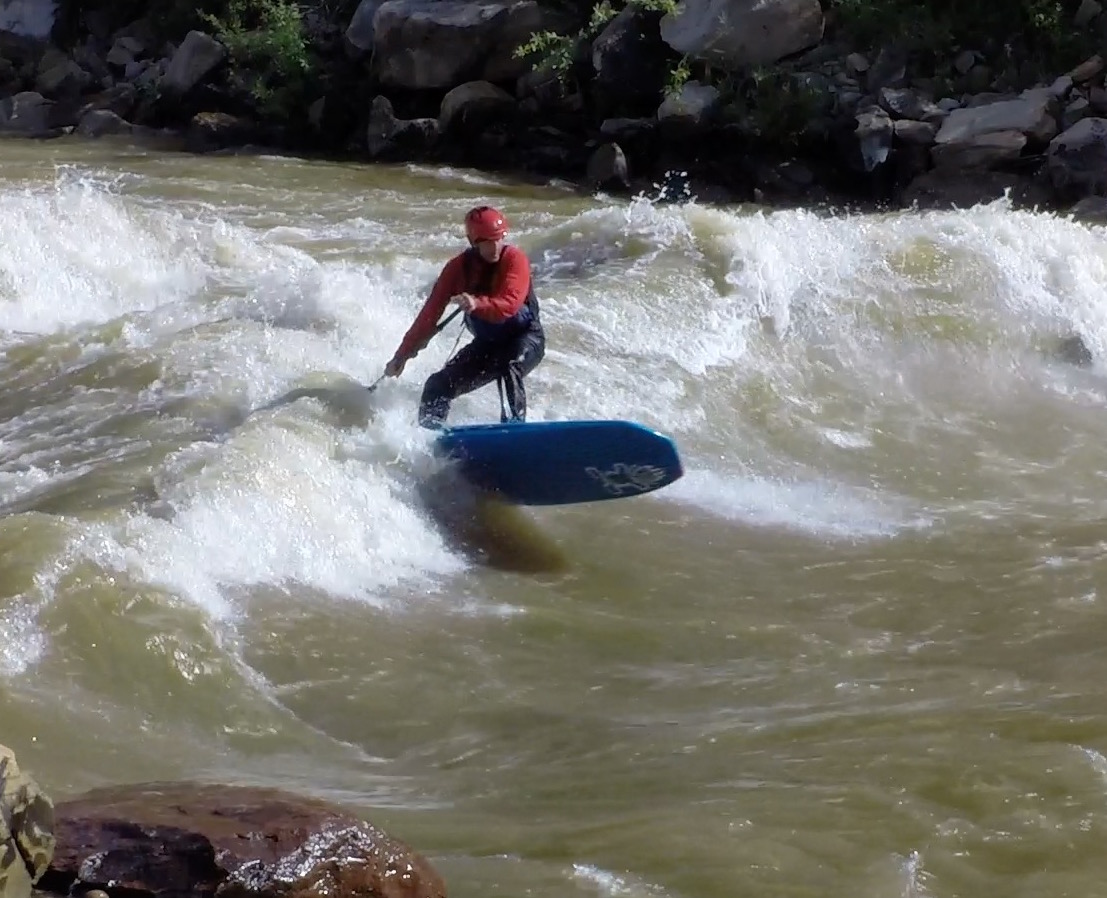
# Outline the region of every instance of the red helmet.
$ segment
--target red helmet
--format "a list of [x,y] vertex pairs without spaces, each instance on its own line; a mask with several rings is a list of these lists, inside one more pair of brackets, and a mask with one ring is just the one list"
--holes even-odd
[[508,226],[506,219],[501,212],[489,206],[481,206],[473,209],[468,212],[465,219],[466,234],[471,241],[499,241],[506,235]]

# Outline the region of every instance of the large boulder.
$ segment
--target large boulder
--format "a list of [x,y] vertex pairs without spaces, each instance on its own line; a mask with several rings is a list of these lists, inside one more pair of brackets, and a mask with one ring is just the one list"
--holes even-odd
[[1107,119],[1088,116],[1054,138],[1047,149],[1046,174],[1057,198],[1064,203],[1071,203],[1088,196],[1107,196]]
[[661,19],[660,28],[662,39],[677,52],[731,69],[770,64],[818,44],[823,37],[824,19],[819,0],[684,0],[676,12],[667,14]]
[[1029,92],[1022,97],[952,110],[944,119],[936,137],[936,143],[940,145],[954,145],[971,143],[984,135],[1005,132],[1017,132],[1023,134],[1031,141],[1042,146],[1057,134],[1058,126],[1053,111],[1056,106],[1056,99],[1045,92]]
[[44,135],[54,127],[54,110],[55,104],[36,92],[25,91],[0,100],[0,132],[13,132],[25,135]]
[[201,83],[225,62],[228,54],[225,46],[210,35],[197,31],[191,31],[186,36],[169,61],[168,67],[160,81],[160,89],[173,96],[183,96]]
[[54,0],[3,0],[0,4],[0,32],[9,32],[18,36],[43,41],[50,37],[56,21],[59,3]]
[[446,93],[441,102],[438,120],[439,129],[442,134],[453,132],[475,132],[492,122],[509,118],[516,107],[516,101],[512,95],[487,81],[475,81],[461,84]]
[[412,89],[448,89],[470,80],[481,80],[497,83],[512,83],[528,70],[530,63],[516,56],[515,52],[537,32],[564,29],[564,16],[533,0],[487,0],[481,3],[462,0],[385,0],[376,11],[372,21],[372,56],[375,73],[383,86]]
[[385,0],[361,0],[358,5],[344,34],[345,45],[350,56],[359,58],[372,51],[375,32],[374,22],[377,11]]
[[990,204],[1006,196],[1014,207],[1022,209],[1045,208],[1049,202],[1048,190],[1037,181],[1011,173],[991,171],[944,169],[933,169],[915,178],[903,191],[899,201],[903,206],[926,210],[964,209],[983,204]]
[[110,889],[129,898],[355,898],[446,898],[445,882],[424,858],[369,823],[324,802],[269,789],[180,783],[111,787],[56,805],[57,851],[40,888],[61,894],[82,894],[91,889]]
[[52,803],[30,776],[19,769],[13,751],[0,744],[0,898],[29,898],[33,888],[47,870],[55,853],[54,812]]
[[366,130],[366,149],[370,158],[383,160],[420,158],[429,151],[439,142],[440,132],[438,120],[434,118],[401,119],[396,116],[391,101],[382,95],[377,95],[371,103]]
[[659,24],[662,13],[630,3],[608,23],[591,44],[591,54],[594,77],[590,88],[600,118],[629,117],[654,113],[661,99],[670,67],[677,55],[661,40]]
[[942,121],[930,154],[935,168],[986,169],[1019,158],[1025,151],[1043,148],[1058,132],[1057,110],[1058,104],[1056,92],[1044,89],[1023,92],[1019,97],[953,109]]

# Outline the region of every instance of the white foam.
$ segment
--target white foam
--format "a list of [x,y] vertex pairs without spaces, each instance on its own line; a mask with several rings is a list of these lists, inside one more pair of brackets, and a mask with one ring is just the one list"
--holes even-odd
[[747,478],[728,476],[705,470],[691,470],[662,494],[667,500],[689,504],[727,520],[766,527],[779,527],[808,533],[816,536],[843,539],[889,537],[906,529],[923,526],[925,522],[918,516],[910,516],[890,500],[860,495],[856,491],[819,479],[787,483],[753,475]]
[[642,881],[636,877],[628,875],[619,875],[588,864],[574,864],[572,868],[572,878],[603,898],[663,898],[668,892],[659,886]]
[[233,617],[236,611],[226,598],[226,587],[299,586],[337,597],[385,605],[387,591],[406,580],[453,574],[465,569],[463,560],[448,552],[432,524],[419,513],[405,486],[380,465],[373,467],[358,459],[335,460],[335,447],[325,428],[304,422],[287,427],[271,421],[249,426],[198,464],[194,449],[180,463],[180,469],[163,484],[165,502],[174,512],[169,519],[137,514],[117,525],[94,528],[95,536],[81,540],[80,552],[102,565],[122,571],[186,597],[215,619]]
[[0,218],[0,300],[0,330],[43,334],[74,326],[103,323],[135,310],[148,310],[190,295],[203,288],[206,269],[190,227],[172,212],[143,206],[107,192],[101,184],[68,180],[56,187],[0,191],[4,213]]
[[0,609],[0,678],[22,675],[43,657],[48,646],[48,639],[36,622],[36,606],[29,597],[21,595],[8,600],[8,604]]

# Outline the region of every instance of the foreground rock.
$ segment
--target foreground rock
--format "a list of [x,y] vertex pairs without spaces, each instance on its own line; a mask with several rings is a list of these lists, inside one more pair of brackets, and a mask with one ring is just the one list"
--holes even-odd
[[29,898],[33,886],[43,876],[54,855],[55,848],[53,807],[51,801],[39,788],[33,779],[19,769],[13,751],[0,744],[0,898]]
[[171,783],[121,787],[94,791],[56,807],[57,850],[39,888],[59,894],[81,894],[93,889],[105,890],[112,898],[359,898],[445,898],[445,882],[423,857],[368,823],[327,804],[268,789]]

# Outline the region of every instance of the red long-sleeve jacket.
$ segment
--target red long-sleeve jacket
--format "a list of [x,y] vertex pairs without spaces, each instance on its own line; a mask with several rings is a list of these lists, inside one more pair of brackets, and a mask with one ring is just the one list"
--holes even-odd
[[[405,335],[396,353],[396,357],[406,360],[420,352],[433,334],[437,323],[452,296],[462,293],[471,293],[475,299],[475,305],[471,314],[475,319],[492,324],[503,324],[521,311],[531,291],[531,272],[529,260],[522,250],[512,245],[503,247],[500,259],[495,263],[486,262],[469,249],[450,259],[443,268],[426,302]],[[484,285],[488,285],[483,292],[478,292]]]

